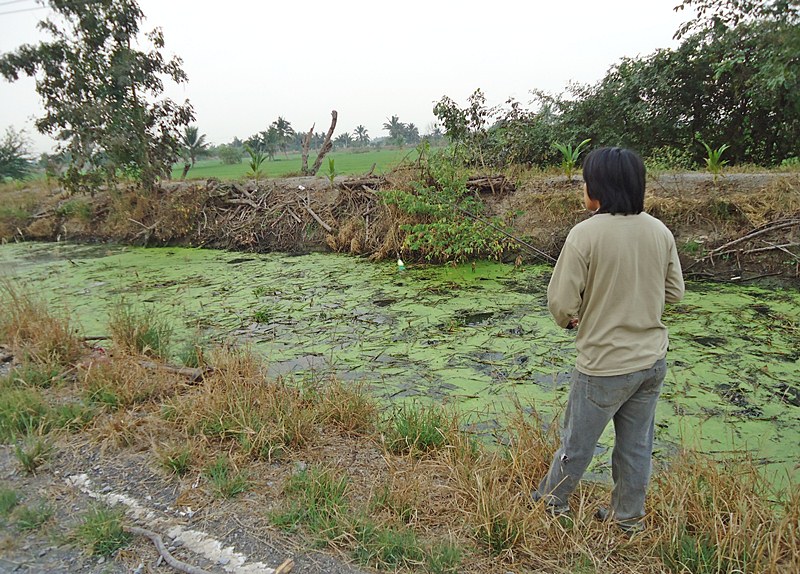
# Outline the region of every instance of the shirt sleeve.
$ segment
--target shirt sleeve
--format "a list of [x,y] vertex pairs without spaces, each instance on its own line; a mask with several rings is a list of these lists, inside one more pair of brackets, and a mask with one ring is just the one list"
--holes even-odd
[[578,316],[587,279],[588,271],[588,266],[578,250],[570,243],[568,238],[556,264],[547,291],[548,309],[558,325],[565,328],[571,319]]
[[681,300],[685,292],[685,288],[681,265],[674,240],[673,239],[671,247],[670,257],[667,269],[665,284],[665,301],[668,303],[674,303]]

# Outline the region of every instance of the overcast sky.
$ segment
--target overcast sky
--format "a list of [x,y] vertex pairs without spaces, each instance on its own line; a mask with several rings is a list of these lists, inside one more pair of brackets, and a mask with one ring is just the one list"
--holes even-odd
[[[197,125],[212,143],[227,143],[235,136],[244,138],[266,128],[280,114],[297,130],[306,131],[316,122],[316,131],[327,131],[332,108],[339,112],[337,135],[363,123],[371,138],[388,135],[381,126],[392,114],[417,125],[424,134],[435,119],[432,105],[446,95],[462,105],[476,88],[481,88],[491,106],[512,97],[527,105],[532,88],[561,93],[569,82],[594,83],[621,57],[645,56],[660,48],[676,47],[672,34],[689,15],[672,9],[680,0],[573,0],[569,2],[529,0],[474,2],[447,0],[407,0],[397,3],[358,0],[279,2],[256,0],[138,0],[146,19],[143,30],[161,27],[166,41],[165,54],[181,56],[190,81],[182,86],[168,85],[167,96],[180,100],[188,98],[195,108]],[[25,78],[11,84],[0,78],[0,132],[9,126],[26,130],[37,152],[49,150],[51,142],[35,132],[32,121],[43,111],[32,80]],[[0,0],[0,53],[42,38],[35,25],[50,9],[38,9],[35,0]]]

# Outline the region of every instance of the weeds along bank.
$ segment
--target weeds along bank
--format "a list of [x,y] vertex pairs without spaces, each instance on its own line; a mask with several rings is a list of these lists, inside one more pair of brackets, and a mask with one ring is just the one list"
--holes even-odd
[[[400,256],[406,260],[440,262],[492,258],[547,261],[556,258],[568,230],[587,215],[581,203],[581,182],[529,172],[491,176],[470,176],[443,163],[430,163],[401,167],[381,177],[286,178],[256,181],[222,182],[218,180],[167,184],[151,193],[127,187],[90,195],[65,196],[56,190],[32,187],[19,189],[6,185],[0,192],[0,237],[3,241],[34,240],[108,241],[146,245],[187,245],[260,252],[277,251],[302,252],[324,250],[370,256],[378,260]],[[720,178],[698,173],[659,174],[649,176],[646,209],[667,224],[676,236],[686,272],[694,275],[750,278],[765,275],[800,276],[798,229],[800,218],[800,175],[793,173],[732,173]]]
[[[782,492],[774,492],[747,459],[722,464],[692,452],[676,453],[669,466],[655,476],[648,503],[647,531],[630,538],[591,517],[610,495],[606,487],[586,481],[573,498],[573,517],[553,517],[529,501],[529,492],[546,470],[557,443],[555,427],[522,404],[508,413],[508,423],[495,444],[480,443],[463,431],[464,423],[456,413],[436,405],[409,403],[389,409],[376,403],[362,387],[330,378],[295,381],[271,378],[259,358],[239,348],[190,349],[184,372],[165,368],[160,358],[169,354],[168,343],[151,316],[120,307],[108,320],[114,353],[102,353],[77,336],[70,318],[55,315],[44,303],[6,282],[0,290],[4,314],[0,316],[0,335],[4,356],[12,355],[14,369],[0,379],[0,440],[13,449],[17,470],[0,481],[0,518],[6,526],[4,544],[13,546],[16,532],[63,536],[61,541],[107,557],[128,570],[156,558],[150,546],[137,546],[131,527],[150,527],[120,505],[111,509],[101,504],[81,513],[72,512],[72,500],[63,496],[63,479],[54,492],[20,489],[29,472],[45,477],[76,468],[145,504],[151,491],[157,502],[196,512],[189,524],[211,527],[235,516],[234,529],[286,531],[358,563],[386,571],[433,572],[796,572],[800,566],[800,494],[796,482]],[[183,561],[198,560],[184,553]]]

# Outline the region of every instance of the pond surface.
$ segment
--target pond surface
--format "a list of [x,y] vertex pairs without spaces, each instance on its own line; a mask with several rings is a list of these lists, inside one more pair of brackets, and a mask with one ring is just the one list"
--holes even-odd
[[[180,248],[145,248],[38,243],[0,246],[0,273],[37,291],[78,320],[87,336],[107,335],[107,313],[122,301],[155,308],[175,328],[175,348],[198,334],[210,341],[243,340],[268,359],[271,376],[303,376],[334,371],[342,379],[364,381],[385,401],[428,399],[454,404],[470,415],[476,429],[489,431],[502,425],[502,413],[517,397],[525,404],[533,403],[548,419],[561,411],[566,400],[568,375],[575,358],[574,335],[555,326],[546,310],[546,287],[550,272],[549,266],[516,267],[487,262],[461,266],[408,266],[401,272],[394,263],[376,263],[337,254],[251,254]],[[800,292],[795,289],[691,283],[681,304],[669,306],[664,318],[671,331],[670,367],[657,416],[658,455],[665,455],[680,442],[724,458],[744,449],[763,462],[776,483],[794,482],[800,446]],[[605,471],[608,455],[596,458],[594,471]],[[600,441],[611,445],[611,427]]]

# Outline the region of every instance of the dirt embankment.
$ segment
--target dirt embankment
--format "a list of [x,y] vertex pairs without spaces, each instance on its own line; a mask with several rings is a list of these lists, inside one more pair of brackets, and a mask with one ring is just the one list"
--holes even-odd
[[[125,192],[99,193],[95,197],[48,194],[33,210],[34,216],[0,217],[0,237],[4,240],[24,239],[127,242],[142,245],[177,244],[260,252],[329,250],[385,258],[400,253],[411,260],[415,255],[403,249],[403,224],[413,221],[383,200],[381,192],[390,189],[412,189],[413,170],[398,170],[385,176],[328,179],[311,177],[225,183],[215,179],[165,184],[157,193],[147,194]],[[800,278],[800,174],[755,173],[729,174],[714,181],[710,175],[699,173],[649,175],[646,209],[674,230],[686,273],[702,277],[746,280],[769,275],[794,280]],[[485,200],[486,215],[501,217],[510,233],[556,259],[569,228],[587,216],[582,204],[582,181],[555,177],[519,177],[515,182],[506,176],[472,177],[467,185]],[[536,260],[540,256],[517,242],[505,253],[508,259]]]

